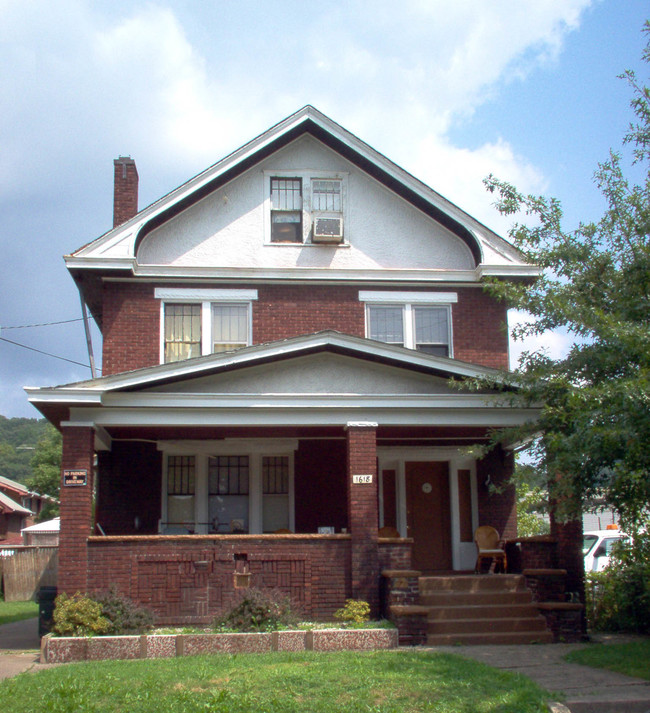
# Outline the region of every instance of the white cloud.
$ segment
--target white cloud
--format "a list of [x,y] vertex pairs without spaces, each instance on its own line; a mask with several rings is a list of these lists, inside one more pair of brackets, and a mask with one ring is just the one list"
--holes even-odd
[[[553,359],[560,359],[566,356],[575,342],[575,338],[564,330],[549,330],[540,335],[530,336],[515,341],[511,339],[510,344],[510,368],[516,368],[520,357],[524,352],[531,352],[541,351]],[[516,325],[531,322],[531,316],[527,313],[511,309],[508,314],[508,324],[510,333]]]

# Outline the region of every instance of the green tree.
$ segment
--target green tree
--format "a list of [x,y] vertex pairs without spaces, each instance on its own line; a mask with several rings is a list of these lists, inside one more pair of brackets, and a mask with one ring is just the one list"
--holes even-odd
[[[564,228],[561,204],[556,200],[520,193],[514,186],[490,176],[486,181],[487,189],[495,194],[497,210],[506,215],[527,214],[526,224],[518,223],[510,231],[511,239],[530,261],[542,267],[542,276],[532,284],[492,281],[486,288],[511,306],[529,312],[531,319],[516,330],[514,337],[540,335],[550,329],[564,329],[576,339],[566,358],[552,359],[542,351],[525,353],[511,382],[518,390],[513,398],[526,404],[542,404],[539,422],[523,428],[508,437],[531,438],[531,449],[541,472],[562,476],[550,478],[551,494],[560,505],[560,514],[571,516],[575,503],[583,504],[603,495],[619,514],[624,526],[633,531],[649,520],[650,494],[650,199],[650,90],[640,83],[632,70],[622,75],[633,91],[631,105],[635,118],[622,142],[632,150],[627,163],[620,152],[612,152],[595,173],[595,181],[608,205],[600,221],[580,224],[574,231]],[[650,63],[650,22],[643,29],[649,39],[642,58]]]
[[[62,451],[62,438],[60,433],[52,426],[48,424],[45,434],[37,444],[31,463],[32,469],[32,477],[27,484],[30,489],[40,494],[48,495],[59,499],[60,487]],[[58,505],[54,503],[48,503],[39,515],[38,521],[43,521],[58,515]]]

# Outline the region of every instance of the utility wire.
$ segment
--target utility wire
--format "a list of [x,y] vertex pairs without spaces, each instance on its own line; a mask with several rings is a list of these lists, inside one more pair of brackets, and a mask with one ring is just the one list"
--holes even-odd
[[45,355],[68,362],[85,367],[86,368],[90,368],[89,364],[84,364],[70,359],[52,354],[29,346],[22,344],[16,342],[5,338],[0,336],[0,340],[32,351]]
[[59,321],[45,323],[24,325],[14,326],[2,326],[0,329],[4,330],[13,329],[17,329],[37,327],[56,325],[70,323],[79,321],[83,321],[84,317]]

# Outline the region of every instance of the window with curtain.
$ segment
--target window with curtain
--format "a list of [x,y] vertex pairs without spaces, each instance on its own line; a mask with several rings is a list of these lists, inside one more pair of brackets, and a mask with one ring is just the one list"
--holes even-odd
[[201,315],[201,304],[180,304],[166,303],[164,311],[164,359],[165,363],[183,360],[201,355],[201,338],[202,334]]

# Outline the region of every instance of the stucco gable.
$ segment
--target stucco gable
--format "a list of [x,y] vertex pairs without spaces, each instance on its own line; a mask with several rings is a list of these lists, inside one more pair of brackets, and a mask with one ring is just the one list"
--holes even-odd
[[231,394],[253,393],[259,394],[451,394],[447,378],[412,371],[394,366],[369,362],[361,358],[325,352],[294,357],[278,362],[250,367],[154,387],[142,391],[160,393],[184,393],[193,394],[208,393]]

